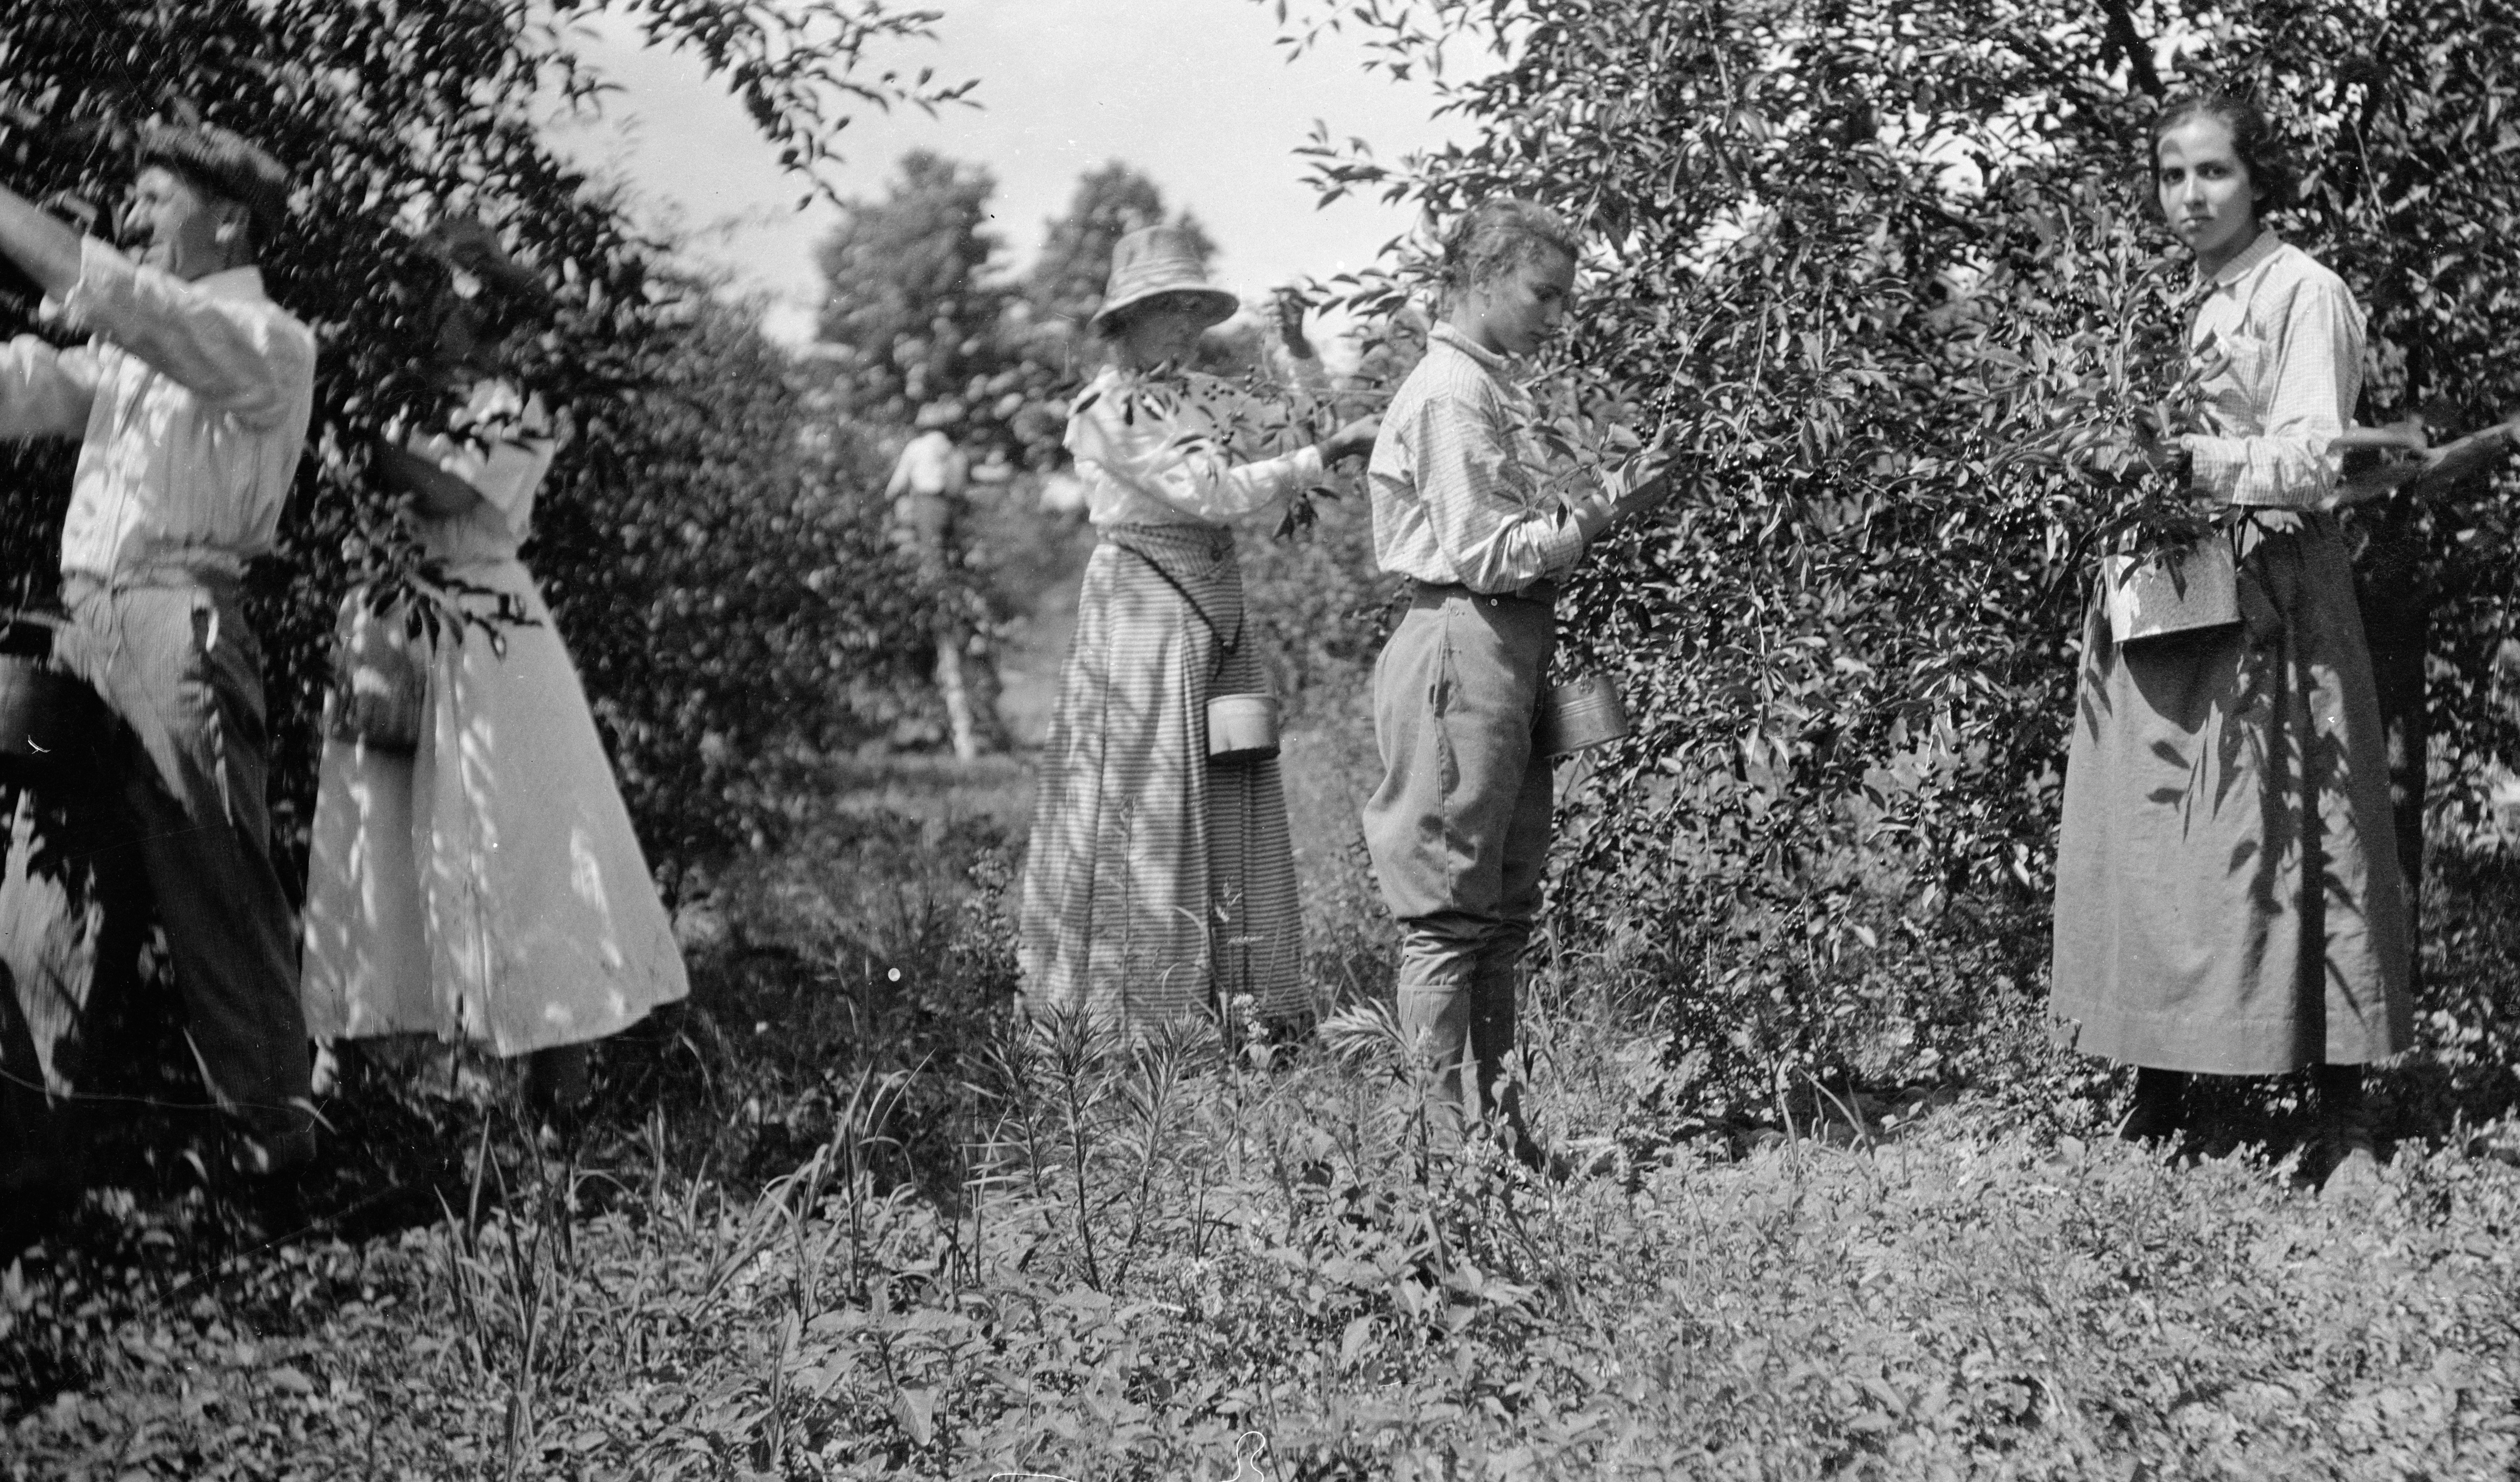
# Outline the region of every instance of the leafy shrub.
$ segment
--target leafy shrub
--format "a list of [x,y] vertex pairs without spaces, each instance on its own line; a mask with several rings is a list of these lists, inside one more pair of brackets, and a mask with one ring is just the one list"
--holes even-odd
[[[2127,515],[2130,491],[2108,442],[2169,390],[2154,369],[2182,321],[2141,185],[2146,116],[2168,88],[2215,78],[2255,89],[2306,145],[2307,204],[2280,228],[2341,272],[2369,309],[2373,364],[2360,420],[2420,415],[2438,431],[2480,426],[2515,397],[2508,374],[2510,233],[2493,231],[2517,155],[2485,153],[2489,100],[2507,90],[2507,17],[2464,0],[2364,10],[2316,1],[2213,17],[2124,6],[1769,3],[1703,15],[1642,2],[1408,0],[1363,13],[1295,7],[1290,44],[1331,24],[1365,36],[1378,67],[1430,76],[1469,141],[1393,162],[1322,135],[1310,150],[1324,198],[1372,189],[1443,220],[1489,194],[1518,193],[1567,208],[1599,245],[1555,376],[1588,404],[1642,407],[1680,445],[1683,488],[1666,518],[1609,542],[1575,581],[1565,624],[1573,654],[1618,677],[1639,727],[1582,802],[1583,856],[1562,896],[1561,948],[1627,953],[1668,990],[1683,1044],[1711,1058],[1723,1094],[1750,1093],[1776,1065],[1926,1075],[1951,1035],[1902,1037],[1909,1023],[1958,1025],[2032,1011],[2079,626],[2094,540]],[[2507,622],[2507,478],[2440,500],[2389,502],[2359,514],[2363,599],[2397,762],[2403,855],[2418,857],[2430,734],[2448,737],[2468,776],[2518,751],[2494,666]],[[1397,315],[1427,277],[1426,244],[1414,238],[1347,293],[1368,315]],[[1490,48],[1497,65],[1473,75],[1436,66],[1458,47]],[[1896,947],[1927,970],[1872,972]]]
[[[498,220],[560,294],[560,322],[522,377],[576,429],[543,504],[539,574],[552,586],[607,711],[651,845],[668,856],[718,840],[725,777],[669,750],[700,751],[693,704],[714,708],[742,689],[723,676],[767,668],[761,701],[723,737],[738,758],[771,728],[762,709],[791,703],[835,655],[889,652],[881,617],[797,602],[805,515],[794,443],[811,422],[775,352],[666,271],[614,194],[594,189],[543,142],[537,98],[591,103],[601,82],[576,54],[578,0],[440,0],[401,6],[339,0],[283,6],[185,3],[132,9],[34,0],[12,6],[4,36],[11,119],[0,127],[0,163],[21,193],[117,204],[128,184],[128,142],[141,122],[197,108],[296,166],[296,210],[264,257],[273,296],[319,331],[315,423],[273,556],[249,575],[248,605],[266,647],[275,832],[286,857],[302,857],[337,603],[354,580],[407,572],[417,553],[388,493],[366,474],[370,440],[400,415],[435,416],[446,394],[420,371],[437,271],[411,232],[435,209],[477,208]],[[953,99],[961,87],[851,72],[859,51],[926,35],[926,16],[852,5],[813,9],[643,0],[625,11],[652,40],[697,45],[793,166],[808,173],[828,162],[831,117],[853,103]],[[22,604],[50,602],[68,460],[62,448],[0,447],[0,479],[18,492],[0,529],[0,569]],[[873,549],[865,538],[833,531],[824,564],[849,573],[826,604],[850,599]],[[672,683],[659,691],[620,651],[639,641],[661,644]],[[44,331],[23,294],[0,294],[0,335]],[[849,464],[825,459],[826,488]]]

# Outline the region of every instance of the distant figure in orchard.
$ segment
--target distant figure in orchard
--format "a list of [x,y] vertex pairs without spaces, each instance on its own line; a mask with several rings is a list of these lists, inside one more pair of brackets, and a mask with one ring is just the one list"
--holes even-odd
[[2362,311],[2337,276],[2264,226],[2264,213],[2288,204],[2295,179],[2263,114],[2249,102],[2208,94],[2169,104],[2151,131],[2155,191],[2173,231],[2193,253],[2200,299],[2187,340],[2203,378],[2205,433],[2144,441],[2138,451],[2200,495],[2242,511],[2230,532],[2242,622],[2135,639],[2110,631],[2106,591],[2092,603],[2064,793],[2057,871],[2051,1013],[2076,1047],[2139,1067],[2125,1136],[2155,1141],[2180,1131],[2189,1074],[2265,1075],[2317,1066],[2325,1160],[2332,1170],[2375,1158],[2362,1098],[2362,1068],[2409,1042],[2409,926],[2393,834],[2380,715],[2348,555],[2331,504],[2341,472],[2335,445],[2356,409],[2364,348]]
[[54,654],[94,687],[120,722],[109,758],[170,948],[188,1034],[209,1092],[242,1133],[235,1161],[248,1173],[273,1173],[314,1153],[306,1031],[300,1016],[290,906],[270,852],[262,654],[241,599],[246,563],[270,549],[311,421],[316,337],[266,295],[257,256],[287,219],[287,172],[248,141],[214,125],[148,129],[123,225],[137,259],[77,232],[0,185],[0,248],[92,342],[66,351],[28,336],[0,348],[0,437],[75,437],[81,440],[62,547],[62,595],[69,617]]
[[1657,447],[1621,478],[1553,471],[1535,433],[1534,398],[1516,380],[1516,359],[1536,352],[1557,333],[1573,288],[1579,240],[1556,215],[1525,200],[1493,199],[1463,214],[1444,239],[1441,271],[1446,306],[1425,353],[1388,407],[1370,466],[1373,540],[1380,568],[1413,579],[1415,594],[1374,670],[1374,718],[1384,776],[1364,810],[1365,834],[1381,891],[1404,931],[1397,987],[1400,1028],[1431,1065],[1446,1108],[1501,1121],[1517,1158],[1538,1169],[1550,1162],[1529,1134],[1509,1087],[1500,1106],[1497,1088],[1515,1037],[1517,969],[1539,910],[1553,815],[1551,765],[1534,743],[1554,644],[1556,583],[1613,523],[1657,505],[1669,491]]
[[[940,604],[952,602],[951,570],[960,557],[956,527],[970,477],[969,460],[953,440],[952,430],[965,416],[961,402],[949,399],[922,405],[916,419],[917,434],[899,453],[885,491],[891,499],[891,535],[918,560],[925,592]],[[951,744],[958,759],[970,762],[979,755],[978,726],[964,667],[964,650],[969,634],[959,614],[944,610],[929,615],[935,649],[934,673],[939,695],[947,713]]]
[[1263,672],[1251,643],[1231,523],[1321,480],[1327,464],[1370,448],[1376,425],[1364,419],[1287,454],[1236,464],[1229,446],[1237,431],[1266,419],[1231,386],[1186,369],[1204,330],[1236,312],[1237,299],[1210,283],[1189,234],[1160,225],[1132,232],[1116,244],[1107,293],[1092,323],[1113,356],[1073,404],[1065,436],[1102,537],[1086,568],[1073,639],[1039,769],[1038,798],[1021,891],[1019,962],[1028,1008],[1081,1007],[1101,1021],[1136,1029],[1247,995],[1263,1017],[1292,1017],[1306,1011],[1293,860],[1277,761],[1209,759],[1209,699],[1263,690]]
[[[325,1046],[398,1035],[481,1044],[500,1057],[526,1055],[525,1097],[540,1112],[566,1116],[586,1092],[586,1045],[687,995],[686,968],[614,782],[577,675],[534,579],[517,558],[556,447],[548,411],[512,379],[515,348],[548,322],[550,291],[476,219],[461,216],[433,227],[428,240],[445,264],[430,373],[463,399],[443,429],[411,429],[378,445],[383,477],[407,494],[426,555],[464,586],[446,594],[476,619],[414,643],[424,697],[407,734],[382,694],[339,689],[331,697],[314,823],[303,935],[306,1020]],[[343,604],[341,642],[352,655],[403,639],[402,612],[372,613],[359,592]]]

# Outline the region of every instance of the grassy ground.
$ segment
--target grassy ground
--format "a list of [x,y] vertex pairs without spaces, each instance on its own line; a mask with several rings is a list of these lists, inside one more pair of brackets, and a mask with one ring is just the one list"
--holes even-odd
[[[1119,1055],[1072,1024],[1020,1036],[1000,1012],[1012,983],[1005,895],[1026,808],[1021,767],[897,762],[835,770],[784,850],[722,870],[712,943],[695,950],[696,1004],[604,1054],[598,1111],[574,1145],[536,1141],[501,1107],[429,1102],[368,1084],[335,1109],[345,1130],[338,1172],[287,1209],[136,1163],[0,1274],[0,1477],[975,1477],[1021,1468],[1080,1479],[1229,1477],[1242,1455],[1266,1477],[2508,1477],[2520,1460],[2520,1172],[2495,1153],[2508,1128],[2460,1123],[2507,1071],[2447,1030],[2391,1086],[2403,1139],[2376,1188],[2318,1196],[2260,1152],[2173,1167],[2105,1138],[2098,1101],[1997,1086],[1913,1088],[1848,1105],[1804,1088],[1767,1127],[1688,1124],[1659,1036],[1573,972],[1536,983],[1525,1037],[1536,1119],[1598,1171],[1554,1187],[1482,1158],[1430,1157],[1384,1021],[1352,1011],[1303,1046],[1223,1042],[1210,1031]],[[1289,762],[1319,982],[1352,999],[1372,995],[1383,941],[1351,841],[1352,726],[1297,735]],[[2436,872],[2435,999],[2471,1018],[2511,1015],[2511,869],[2458,858]]]

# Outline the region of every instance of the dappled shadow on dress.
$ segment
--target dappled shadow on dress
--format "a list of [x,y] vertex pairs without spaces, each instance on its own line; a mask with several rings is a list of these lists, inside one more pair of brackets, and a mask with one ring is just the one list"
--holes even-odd
[[2089,626],[2059,866],[2057,984],[2059,1019],[2085,1047],[2135,1063],[2220,1074],[2272,1074],[2322,1059],[2350,1063],[2385,1059],[2407,1043],[2407,930],[2376,700],[2344,546],[2327,517],[2260,511],[2240,527],[2239,623],[2117,646],[2096,610]]

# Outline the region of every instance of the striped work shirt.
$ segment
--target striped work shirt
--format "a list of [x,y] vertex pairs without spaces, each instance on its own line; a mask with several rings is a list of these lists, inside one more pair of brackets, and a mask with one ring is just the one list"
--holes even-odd
[[2213,278],[2200,302],[2188,336],[2191,352],[2206,370],[2204,415],[2211,432],[2181,439],[2192,456],[2194,486],[2237,505],[2308,508],[2327,504],[2341,474],[2341,461],[2331,444],[2352,421],[2361,387],[2364,342],[2362,312],[2338,275],[2270,231],[2264,231]]
[[[1435,325],[1425,356],[1407,378],[1384,416],[1369,469],[1375,553],[1380,569],[1435,584],[1460,584],[1479,593],[1509,593],[1570,570],[1583,553],[1584,543],[1532,428],[1537,416],[1530,394],[1508,378],[1506,358],[1472,345],[1449,324]],[[1594,492],[1587,476],[1584,488],[1561,491],[1580,496]]]
[[240,267],[186,282],[89,239],[82,246],[82,275],[59,307],[66,321],[95,333],[94,343],[64,351],[26,335],[0,348],[0,437],[83,436],[62,545],[64,574],[112,581],[170,567],[235,576],[248,559],[269,549],[303,448],[311,414],[317,344],[311,331],[266,297],[258,268]]

